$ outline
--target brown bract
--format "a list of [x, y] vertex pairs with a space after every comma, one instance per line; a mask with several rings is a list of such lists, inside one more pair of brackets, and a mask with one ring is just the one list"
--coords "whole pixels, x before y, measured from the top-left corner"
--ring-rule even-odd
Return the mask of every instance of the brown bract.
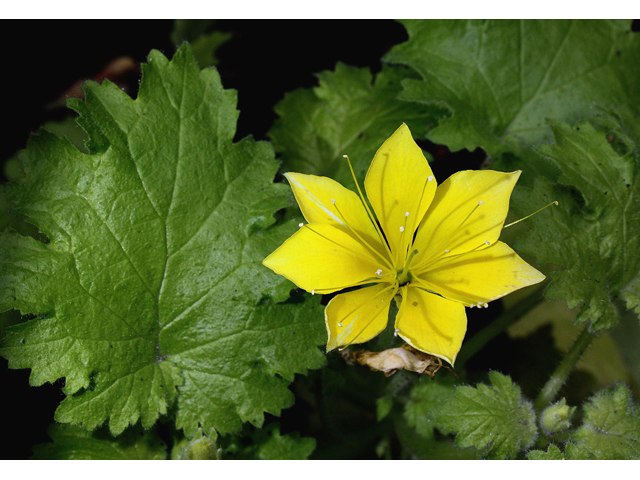
[[427, 374], [433, 379], [436, 372], [443, 366], [441, 358], [419, 351], [407, 344], [402, 347], [389, 349], [379, 352], [372, 352], [364, 350], [356, 351], [343, 350], [341, 354], [347, 363], [352, 363], [356, 362], [361, 365], [369, 366], [371, 370], [384, 372], [385, 376], [389, 377], [397, 371], [403, 369], [421, 374]]

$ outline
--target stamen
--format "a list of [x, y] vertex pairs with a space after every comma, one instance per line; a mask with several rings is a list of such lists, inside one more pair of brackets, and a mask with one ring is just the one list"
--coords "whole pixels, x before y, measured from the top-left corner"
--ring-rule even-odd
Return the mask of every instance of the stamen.
[[394, 337], [397, 337], [399, 332], [400, 332], [400, 329], [396, 329], [398, 328], [394, 329]]
[[[354, 229], [348, 227], [346, 220], [344, 216], [341, 212], [337, 205], [334, 204], [335, 209], [349, 229], [353, 232], [360, 241], [372, 254], [376, 256], [380, 259], [386, 264], [388, 268], [392, 268], [388, 260], [382, 255], [373, 247]], [[336, 202], [333, 198], [331, 202]]]
[[429, 176], [428, 179], [428, 181], [433, 181], [434, 179], [434, 177], [433, 176]]
[[444, 250], [445, 254], [451, 253], [450, 252], [450, 250], [446, 249]]
[[337, 326], [339, 327], [343, 327], [343, 324], [342, 323], [338, 323]]
[[406, 212], [405, 215], [405, 217], [408, 217], [409, 216], [409, 212]]
[[490, 242], [488, 241], [483, 242], [488, 246], [490, 245]]
[[384, 236], [381, 231], [377, 221], [369, 208], [366, 200], [363, 195], [356, 177], [348, 155], [343, 155], [343, 158], [346, 158], [359, 195], [363, 205], [375, 229], [378, 234], [380, 241], [385, 248], [388, 254], [390, 259], [392, 258], [391, 250]]
[[503, 229], [507, 228], [520, 222], [527, 219], [532, 216], [549, 207], [550, 206], [555, 204], [556, 206], [559, 205], [559, 201], [554, 201], [549, 204], [534, 212], [524, 217], [505, 226], [503, 226]]
[[315, 291], [316, 290], [312, 289], [311, 294], [314, 295], [315, 295]]
[[404, 232], [404, 230], [405, 230], [403, 226], [400, 226], [399, 228], [400, 232]]
[[336, 203], [335, 199], [332, 198], [331, 201], [331, 203], [335, 205], [335, 201]]
[[299, 223], [299, 227], [303, 227], [305, 225], [303, 223]]
[[376, 271], [376, 275], [380, 277], [382, 276], [383, 271], [382, 269], [379, 269]]
[[478, 205], [481, 205], [485, 202], [481, 200], [481, 201], [478, 202]]

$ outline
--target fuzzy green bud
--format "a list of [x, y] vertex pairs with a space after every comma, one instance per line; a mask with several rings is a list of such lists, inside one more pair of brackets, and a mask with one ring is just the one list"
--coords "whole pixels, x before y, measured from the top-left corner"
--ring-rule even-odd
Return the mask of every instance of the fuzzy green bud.
[[569, 407], [563, 397], [560, 401], [546, 408], [542, 413], [540, 421], [543, 431], [548, 435], [565, 430], [570, 427], [571, 423], [570, 420], [577, 407]]

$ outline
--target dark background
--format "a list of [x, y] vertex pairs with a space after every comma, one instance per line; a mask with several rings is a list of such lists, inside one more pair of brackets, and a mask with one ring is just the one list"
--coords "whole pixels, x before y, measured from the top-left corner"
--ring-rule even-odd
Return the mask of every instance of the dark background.
[[[212, 28], [232, 33], [233, 37], [217, 51], [218, 65], [224, 87], [238, 90], [240, 117], [238, 129], [238, 139], [250, 134], [263, 140], [275, 117], [273, 106], [288, 92], [297, 88], [314, 86], [317, 82], [314, 73], [333, 68], [338, 61], [361, 67], [370, 67], [374, 73], [380, 70], [380, 59], [393, 45], [405, 41], [408, 37], [403, 26], [392, 20], [363, 21], [257, 20], [218, 20]], [[0, 157], [3, 161], [18, 150], [25, 147], [28, 136], [46, 120], [58, 117], [60, 112], [45, 107], [60, 98], [76, 81], [95, 77], [114, 58], [124, 55], [131, 56], [136, 62], [145, 62], [150, 49], [158, 49], [170, 59], [176, 49], [169, 38], [175, 22], [170, 20], [136, 21], [78, 21], [3, 21], [0, 36], [3, 54], [2, 92], [5, 100], [3, 133], [0, 145]]]
[[[76, 81], [95, 77], [114, 58], [124, 55], [131, 56], [136, 62], [145, 62], [150, 49], [159, 49], [170, 59], [176, 49], [169, 38], [174, 24], [172, 20], [150, 21], [92, 21], [86, 20], [64, 21], [6, 20], [1, 23], [0, 37], [3, 48], [2, 59], [1, 91], [4, 98], [2, 137], [0, 144], [0, 164], [25, 146], [28, 138], [46, 120], [62, 118], [65, 109], [47, 107], [61, 97]], [[380, 58], [394, 45], [408, 39], [404, 27], [392, 20], [370, 21], [272, 21], [219, 20], [214, 25], [217, 30], [229, 32], [234, 35], [217, 53], [219, 69], [224, 87], [238, 90], [240, 115], [237, 138], [251, 134], [258, 139], [264, 139], [275, 118], [273, 107], [289, 91], [318, 84], [314, 73], [333, 68], [338, 61], [361, 67], [370, 67], [375, 74], [381, 68]], [[54, 410], [65, 397], [61, 391], [62, 381], [37, 387], [28, 386], [29, 370], [8, 370], [6, 359], [0, 358], [0, 383], [2, 391], [2, 437], [5, 444], [0, 447], [0, 459], [22, 459], [30, 457], [32, 445], [49, 441], [45, 430], [53, 420]], [[134, 91], [138, 81], [134, 79], [132, 83]], [[3, 169], [0, 180], [5, 180]]]

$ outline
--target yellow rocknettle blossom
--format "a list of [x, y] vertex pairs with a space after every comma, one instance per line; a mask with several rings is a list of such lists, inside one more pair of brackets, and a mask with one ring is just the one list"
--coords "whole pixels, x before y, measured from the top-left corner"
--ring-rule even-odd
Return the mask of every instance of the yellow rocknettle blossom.
[[336, 295], [325, 308], [325, 321], [328, 335], [327, 350], [368, 341], [386, 328], [391, 300], [399, 295], [399, 309], [395, 322], [395, 333], [416, 349], [443, 359], [453, 365], [466, 331], [466, 307], [481, 307], [513, 291], [543, 281], [544, 275], [525, 262], [508, 246], [498, 240], [508, 211], [510, 195], [521, 172], [463, 171], [456, 173], [438, 186], [431, 169], [421, 150], [415, 143], [407, 126], [403, 124], [378, 150], [367, 173], [364, 186], [377, 222], [362, 197], [359, 187], [360, 196], [329, 178], [295, 173], [285, 173], [307, 223], [263, 261], [264, 265], [312, 294], [327, 294], [353, 286], [365, 286], [356, 290]]

